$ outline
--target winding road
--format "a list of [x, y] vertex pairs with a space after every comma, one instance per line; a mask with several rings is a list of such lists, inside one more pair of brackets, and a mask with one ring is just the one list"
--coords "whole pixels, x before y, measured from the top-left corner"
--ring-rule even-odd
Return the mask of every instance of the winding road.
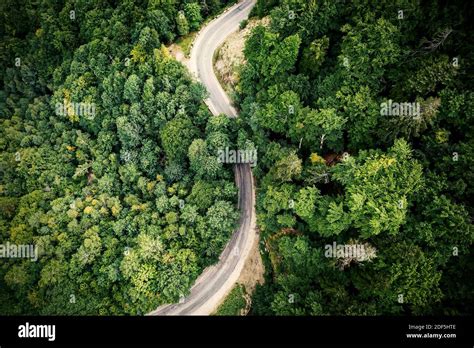
[[[219, 259], [218, 263], [205, 269], [193, 285], [188, 296], [176, 304], [167, 304], [159, 307], [147, 315], [208, 315], [212, 314], [230, 291], [238, 279], [246, 261], [256, 237], [255, 222], [255, 197], [252, 172], [249, 164], [237, 164], [235, 168], [235, 180], [239, 190], [239, 208], [241, 213], [238, 227], [227, 244]], [[231, 7], [201, 30], [194, 43], [191, 53], [189, 68], [196, 79], [202, 82], [209, 92], [209, 98], [204, 101], [215, 116], [223, 113], [230, 117], [237, 117], [237, 112], [232, 106], [230, 100], [219, 83], [213, 69], [213, 55], [216, 49], [222, 44], [226, 37], [237, 30], [241, 21], [247, 18], [257, 0], [243, 0]]]

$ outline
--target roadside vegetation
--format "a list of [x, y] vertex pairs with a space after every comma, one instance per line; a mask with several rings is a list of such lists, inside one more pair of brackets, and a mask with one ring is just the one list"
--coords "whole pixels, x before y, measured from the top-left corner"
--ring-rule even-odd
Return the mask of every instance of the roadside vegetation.
[[443, 3], [436, 1], [361, 1], [357, 2], [290, 0], [259, 1], [252, 13], [258, 17], [270, 16], [270, 25], [253, 28], [244, 48], [246, 64], [240, 75], [236, 101], [247, 132], [258, 151], [258, 166], [254, 169], [258, 190], [257, 200], [258, 220], [267, 273], [265, 285], [259, 286], [252, 302], [253, 315], [434, 315], [467, 314], [473, 312], [473, 187], [474, 149], [473, 114], [474, 106], [472, 49], [473, 7], [462, 1]]
[[226, 93], [235, 99], [234, 94], [239, 81], [240, 72], [245, 63], [244, 49], [246, 40], [253, 28], [258, 25], [267, 26], [269, 22], [267, 18], [259, 19], [254, 19], [243, 21], [242, 20], [240, 29], [228, 36], [222, 44], [214, 53], [213, 59], [214, 71], [219, 82], [224, 89]]
[[39, 250], [38, 260], [12, 258], [0, 260], [0, 314], [34, 314], [91, 315], [144, 314], [164, 303], [179, 302], [205, 267], [217, 261], [237, 222], [237, 194], [231, 165], [220, 164], [214, 154], [218, 149], [232, 144], [236, 136], [233, 126], [225, 116], [212, 117], [203, 102], [207, 92], [200, 84], [193, 82], [185, 68], [170, 57], [165, 45], [196, 31], [203, 21], [228, 5], [227, 1], [192, 2], [132, 1], [109, 2], [59, 1], [19, 2], [6, 0], [0, 5], [2, 17], [0, 111], [0, 244], [33, 245]]
[[242, 315], [242, 311], [244, 311], [247, 305], [245, 289], [243, 285], [239, 284], [236, 284], [224, 301], [219, 307], [215, 314], [215, 315], [220, 316], [237, 316]]

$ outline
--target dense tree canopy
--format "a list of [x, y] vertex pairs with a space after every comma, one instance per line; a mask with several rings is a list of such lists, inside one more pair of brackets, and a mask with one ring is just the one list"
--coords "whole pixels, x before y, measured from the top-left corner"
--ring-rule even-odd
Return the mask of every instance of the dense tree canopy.
[[[267, 283], [254, 294], [252, 314], [287, 315], [464, 314], [473, 312], [472, 279], [473, 258], [472, 199], [473, 103], [471, 51], [474, 47], [472, 39], [472, 7], [459, 0], [441, 4], [435, 1], [359, 1], [355, 2], [290, 0], [258, 1], [252, 13], [258, 17], [270, 17], [270, 25], [256, 27], [247, 40], [245, 50], [246, 63], [243, 67], [236, 99], [252, 139], [262, 155], [254, 172], [259, 184], [257, 206], [259, 227], [262, 233]], [[362, 246], [364, 251], [356, 255], [331, 253], [333, 244], [348, 247]]]
[[0, 313], [8, 314], [144, 314], [163, 303], [176, 302], [185, 295], [204, 267], [215, 262], [234, 229], [238, 214], [236, 210], [237, 193], [230, 166], [195, 158], [193, 144], [198, 141], [221, 147], [212, 134], [218, 134], [230, 143], [235, 140], [231, 128], [223, 123], [213, 121], [203, 102], [205, 91], [202, 86], [192, 81], [184, 66], [171, 58], [165, 46], [178, 36], [199, 28], [203, 19], [225, 6], [227, 1], [214, 1], [204, 8], [202, 1], [91, 1], [27, 2], [3, 1], [1, 5], [2, 28], [1, 32], [0, 143], [0, 238], [2, 244], [34, 244], [40, 253], [36, 263], [26, 259], [3, 259], [0, 265]]

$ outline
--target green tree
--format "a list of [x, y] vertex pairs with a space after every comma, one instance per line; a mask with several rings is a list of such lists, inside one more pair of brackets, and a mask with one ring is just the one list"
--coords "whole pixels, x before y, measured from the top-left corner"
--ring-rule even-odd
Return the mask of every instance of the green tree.
[[189, 32], [189, 26], [188, 21], [183, 11], [179, 11], [176, 18], [176, 22], [178, 33], [178, 35], [183, 36], [188, 34]]
[[202, 22], [201, 9], [200, 5], [196, 2], [192, 2], [190, 3], [186, 3], [184, 7], [184, 12], [189, 24], [189, 29], [192, 31], [198, 30], [201, 23]]
[[414, 195], [423, 186], [421, 165], [412, 158], [411, 149], [405, 140], [397, 140], [386, 154], [376, 151], [362, 151], [357, 158], [350, 157], [345, 161], [334, 168], [333, 178], [345, 187], [345, 204], [349, 209], [354, 226], [361, 230], [361, 236], [365, 238], [378, 234], [384, 231], [393, 234], [398, 233], [400, 226], [406, 222], [406, 216], [410, 202]]
[[190, 119], [186, 115], [167, 122], [160, 132], [162, 146], [168, 159], [172, 161], [182, 161], [185, 157], [187, 153], [189, 145], [190, 145], [196, 135], [196, 131]]

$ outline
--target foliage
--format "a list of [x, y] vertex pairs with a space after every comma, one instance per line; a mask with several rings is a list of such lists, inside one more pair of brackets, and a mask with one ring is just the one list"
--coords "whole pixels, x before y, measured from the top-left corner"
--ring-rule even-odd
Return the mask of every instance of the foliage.
[[[266, 284], [258, 287], [252, 302], [252, 313], [259, 315], [400, 315], [468, 314], [474, 298], [460, 279], [470, 279], [473, 263], [472, 201], [473, 122], [472, 59], [465, 59], [472, 49], [470, 17], [474, 9], [459, 1], [441, 5], [433, 1], [358, 1], [353, 3], [328, 1], [279, 0], [257, 2], [253, 14], [261, 17], [270, 15], [270, 26], [255, 28], [248, 37], [244, 51], [247, 62], [242, 68], [236, 99], [250, 139], [262, 154], [254, 171], [258, 185], [257, 220], [263, 242], [262, 252], [266, 266]], [[362, 244], [373, 250], [376, 256], [357, 263], [352, 256], [342, 258], [347, 261], [342, 268], [340, 259], [323, 255], [325, 246]], [[386, 109], [391, 102], [413, 105], [406, 113]]]
[[241, 315], [241, 311], [245, 308], [247, 303], [245, 297], [246, 295], [244, 286], [240, 284], [236, 284], [227, 296], [224, 302], [220, 305], [215, 314], [219, 316], [236, 316]]
[[[33, 244], [40, 252], [37, 262], [26, 259], [5, 259], [0, 265], [0, 310], [1, 314], [66, 315], [107, 315], [144, 314], [164, 303], [177, 302], [180, 297], [187, 294], [192, 284], [205, 267], [215, 262], [234, 229], [238, 214], [236, 210], [237, 191], [230, 166], [209, 165], [214, 154], [209, 152], [204, 162], [188, 157], [192, 144], [200, 139], [216, 146], [222, 145], [214, 138], [226, 139], [230, 146], [235, 139], [227, 127], [218, 127], [219, 136], [205, 133], [210, 113], [204, 110], [204, 87], [192, 81], [184, 66], [172, 59], [163, 43], [168, 43], [189, 29], [196, 31], [205, 16], [211, 16], [225, 5], [227, 1], [213, 1], [205, 11], [197, 2], [156, 0], [145, 2], [22, 2], [4, 1], [1, 6], [2, 30], [0, 105], [0, 233], [2, 244]], [[94, 106], [94, 112], [73, 107], [74, 103]], [[15, 65], [15, 57], [20, 57], [19, 66]]]

